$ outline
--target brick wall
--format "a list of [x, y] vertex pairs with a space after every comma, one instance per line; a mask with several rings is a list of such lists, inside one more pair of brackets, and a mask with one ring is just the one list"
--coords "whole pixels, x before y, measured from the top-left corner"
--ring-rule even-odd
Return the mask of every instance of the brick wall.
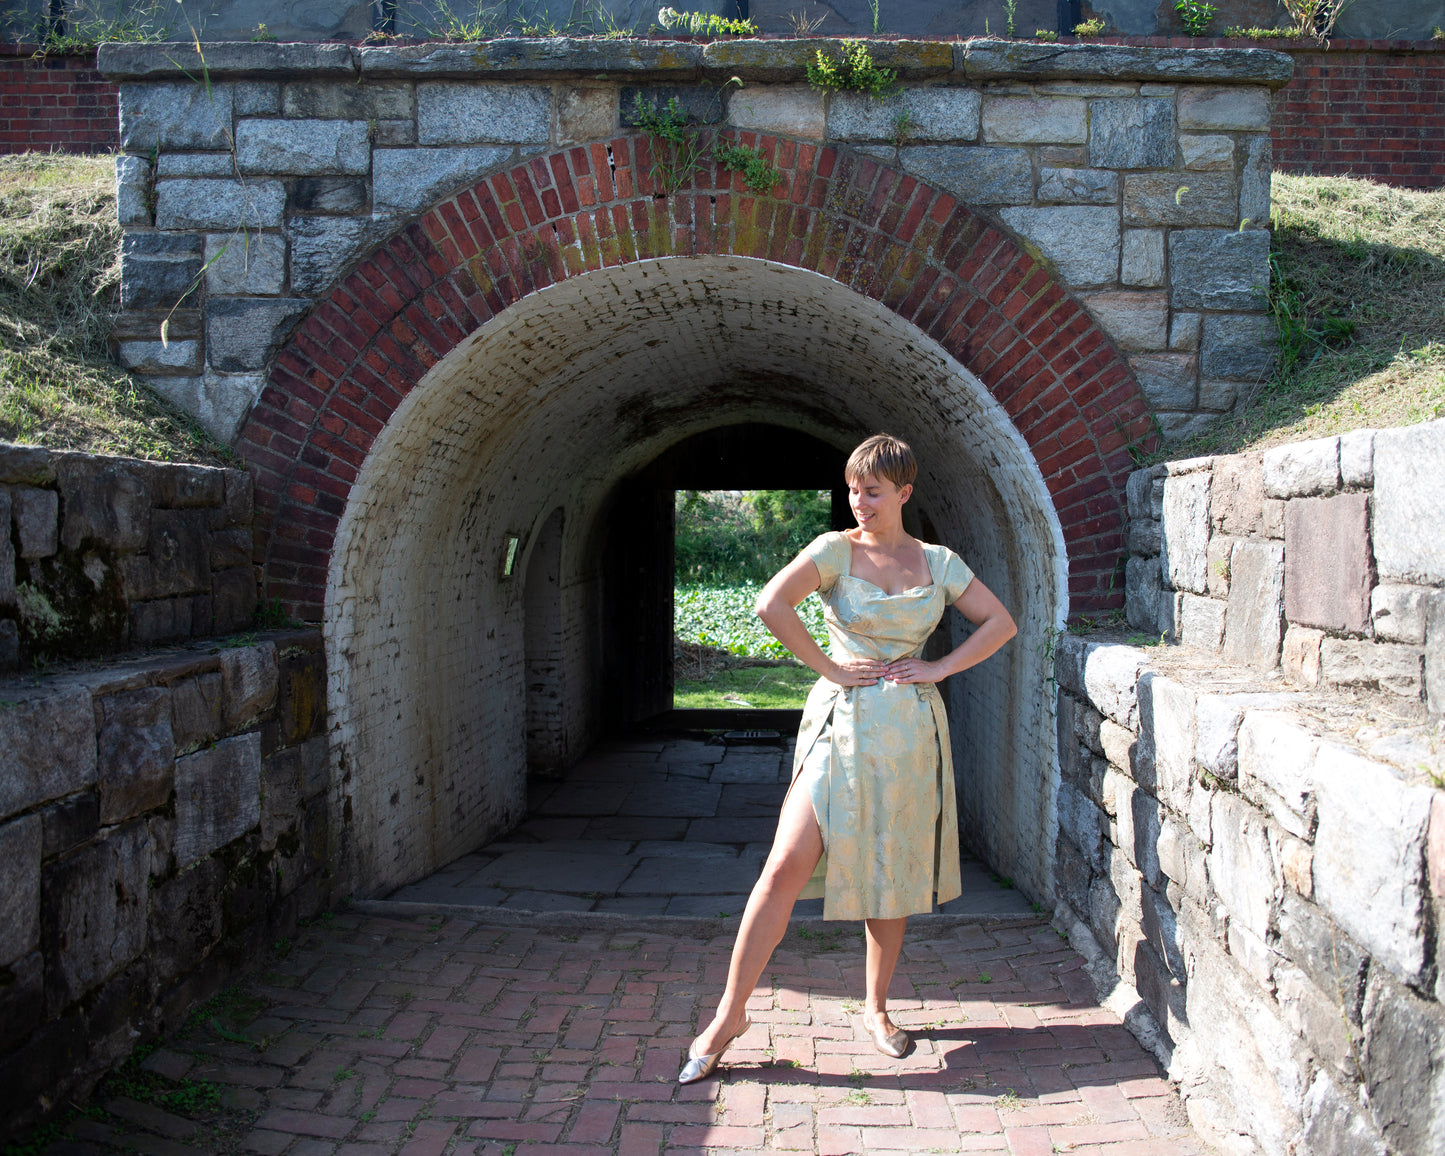
[[[1275, 167], [1288, 172], [1365, 176], [1400, 186], [1432, 188], [1445, 184], [1445, 45], [1423, 42], [1349, 40], [1332, 42], [1328, 51], [1277, 41], [1266, 42], [1135, 37], [1116, 41], [1126, 44], [1209, 47], [1265, 47], [1288, 52], [1295, 58], [1295, 80], [1276, 96], [1271, 140]], [[95, 73], [93, 53], [33, 60], [29, 47], [0, 46], [0, 154], [52, 148], [74, 152], [97, 152], [116, 147], [116, 88]]]
[[0, 155], [34, 150], [92, 154], [117, 148], [117, 88], [97, 73], [94, 52], [34, 59], [32, 45], [0, 45]]

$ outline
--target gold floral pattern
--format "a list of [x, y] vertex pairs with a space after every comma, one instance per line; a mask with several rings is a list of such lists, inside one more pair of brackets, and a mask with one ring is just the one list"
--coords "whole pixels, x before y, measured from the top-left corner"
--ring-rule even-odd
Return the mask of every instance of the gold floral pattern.
[[[824, 919], [895, 918], [926, 911], [961, 894], [956, 806], [948, 726], [941, 695], [933, 684], [899, 684], [882, 679], [872, 687], [842, 687], [820, 678], [807, 699], [796, 748], [792, 781], [809, 792], [824, 844], [824, 854], [800, 898], [824, 897]], [[932, 582], [891, 596], [869, 581], [850, 575], [852, 543], [843, 533], [829, 533], [816, 538], [803, 552], [817, 566], [831, 656], [891, 660], [918, 656], [948, 606], [960, 597], [974, 577], [968, 566], [946, 546], [923, 545]]]

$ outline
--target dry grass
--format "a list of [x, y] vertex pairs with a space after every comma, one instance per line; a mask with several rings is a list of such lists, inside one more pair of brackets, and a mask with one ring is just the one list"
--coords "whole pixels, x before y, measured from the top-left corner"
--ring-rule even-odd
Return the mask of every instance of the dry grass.
[[1263, 384], [1240, 409], [1203, 434], [1160, 455], [1169, 458], [1250, 450], [1363, 428], [1386, 428], [1445, 417], [1445, 193], [1396, 189], [1363, 179], [1273, 174], [1273, 258], [1277, 270], [1270, 301], [1281, 329], [1281, 364], [1274, 380]]
[[0, 440], [155, 459], [216, 464], [232, 462], [231, 456], [185, 416], [137, 382], [111, 360], [108, 345], [119, 275], [120, 226], [116, 223], [113, 158], [26, 154], [0, 157]]

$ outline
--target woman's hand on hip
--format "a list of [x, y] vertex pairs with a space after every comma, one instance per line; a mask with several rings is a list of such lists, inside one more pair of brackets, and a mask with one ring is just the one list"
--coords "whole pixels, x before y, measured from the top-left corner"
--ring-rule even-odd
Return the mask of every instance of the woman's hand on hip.
[[831, 669], [823, 676], [829, 681], [843, 687], [862, 686], [873, 686], [884, 673], [887, 664], [875, 659], [848, 659], [842, 662], [830, 662]]
[[886, 664], [882, 672], [882, 677], [899, 684], [911, 684], [934, 683], [941, 680], [942, 673], [934, 663], [916, 657], [898, 659]]

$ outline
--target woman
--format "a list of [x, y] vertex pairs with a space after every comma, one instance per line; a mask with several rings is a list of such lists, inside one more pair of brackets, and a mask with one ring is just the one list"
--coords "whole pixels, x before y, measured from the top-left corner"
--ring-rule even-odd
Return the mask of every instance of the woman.
[[[786, 927], [796, 898], [824, 896], [824, 919], [864, 919], [867, 934], [865, 1027], [882, 1053], [901, 1058], [911, 1039], [889, 1019], [885, 999], [900, 949], [907, 914], [926, 911], [961, 894], [953, 776], [946, 718], [935, 682], [983, 661], [1017, 632], [1013, 620], [999, 601], [947, 547], [922, 544], [903, 530], [902, 509], [912, 494], [917, 465], [907, 444], [882, 433], [866, 440], [850, 456], [845, 471], [856, 530], [821, 535], [769, 582], [758, 599], [757, 614], [789, 651], [822, 676], [808, 697], [796, 746], [793, 783], [782, 808], [773, 847], [746, 906], [731, 960], [727, 986], [715, 1016], [691, 1046], [678, 1082], [690, 1083], [710, 1076], [729, 1045], [749, 1027], [745, 1004]], [[922, 647], [950, 603], [978, 628], [961, 646], [935, 662], [921, 659]], [[823, 598], [832, 656], [824, 654], [797, 616], [795, 606], [816, 589]]]

